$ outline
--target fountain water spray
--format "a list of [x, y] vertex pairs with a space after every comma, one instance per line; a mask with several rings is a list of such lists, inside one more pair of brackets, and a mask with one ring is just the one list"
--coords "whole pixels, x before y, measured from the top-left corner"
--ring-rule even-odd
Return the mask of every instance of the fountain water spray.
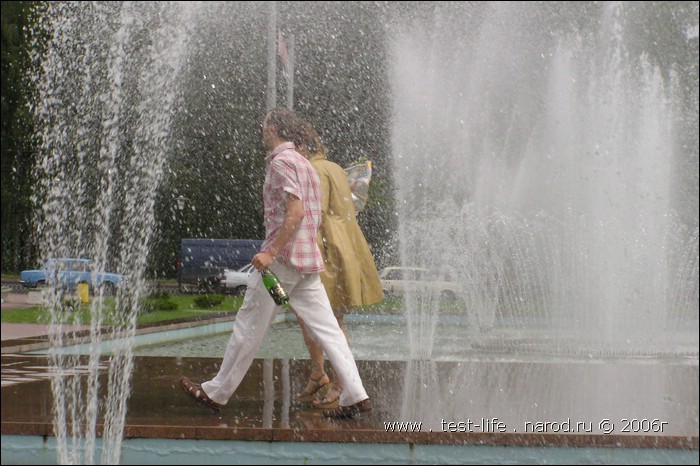
[[[688, 345], [697, 355], [698, 305], [698, 215], [689, 223], [689, 208], [677, 202], [679, 187], [678, 169], [690, 156], [697, 159], [697, 105], [684, 105], [688, 94], [678, 74], [686, 71], [681, 57], [662, 69], [653, 50], [659, 38], [634, 36], [635, 25], [656, 12], [613, 2], [592, 9], [558, 4], [534, 7], [497, 3], [462, 7], [469, 10], [456, 15], [455, 5], [436, 6], [428, 17], [412, 18], [392, 35], [394, 107], [393, 139], [402, 260], [406, 266], [420, 266], [449, 274], [461, 285], [470, 327], [463, 344], [500, 346], [540, 339], [548, 351], [647, 353], [673, 351], [669, 345]], [[414, 353], [417, 359], [430, 358], [438, 306], [435, 298], [416, 294], [407, 302]]]
[[[36, 37], [47, 40], [44, 47], [35, 47], [33, 80], [39, 94], [34, 108], [40, 141], [41, 158], [36, 171], [38, 185], [34, 200], [38, 206], [37, 235], [43, 258], [91, 257], [97, 271], [113, 270], [127, 276], [126, 284], [116, 291], [114, 311], [104, 305], [104, 290], [95, 290], [88, 322], [80, 322], [80, 316], [65, 304], [66, 288], [58, 279], [51, 280], [48, 307], [51, 311], [50, 356], [54, 402], [54, 426], [60, 463], [95, 463], [96, 435], [102, 435], [102, 464], [118, 464], [132, 367], [131, 341], [145, 284], [146, 261], [154, 231], [154, 201], [168, 153], [169, 130], [178, 94], [176, 79], [184, 63], [188, 30], [181, 25], [192, 23], [192, 5], [175, 2], [65, 2], [46, 5]], [[67, 326], [81, 323], [89, 325], [90, 354], [88, 358], [64, 354], [60, 348], [76, 334]], [[122, 344], [107, 361], [101, 358], [100, 343], [104, 338], [124, 337]], [[98, 415], [104, 417], [103, 427], [97, 425]]]

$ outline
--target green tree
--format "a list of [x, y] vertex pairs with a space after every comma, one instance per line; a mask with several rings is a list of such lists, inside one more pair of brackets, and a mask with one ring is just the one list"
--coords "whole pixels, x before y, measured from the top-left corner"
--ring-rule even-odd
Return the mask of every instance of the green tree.
[[29, 65], [28, 51], [29, 43], [26, 31], [30, 18], [32, 2], [21, 2], [3, 1], [1, 12], [1, 63], [0, 72], [2, 84], [1, 101], [1, 140], [2, 214], [0, 241], [2, 252], [1, 271], [16, 271], [33, 264], [34, 249], [31, 240], [32, 205], [30, 200], [32, 191], [32, 171], [35, 161], [35, 156], [32, 143], [33, 124], [28, 105], [29, 88], [24, 78]]

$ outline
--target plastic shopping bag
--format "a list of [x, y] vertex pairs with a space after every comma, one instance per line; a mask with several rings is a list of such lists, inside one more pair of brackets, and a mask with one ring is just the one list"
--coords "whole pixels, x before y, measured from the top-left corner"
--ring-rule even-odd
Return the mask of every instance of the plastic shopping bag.
[[356, 212], [360, 212], [364, 207], [368, 199], [369, 187], [369, 183], [371, 179], [372, 169], [372, 161], [366, 161], [366, 162], [345, 168], [351, 190], [353, 203], [355, 207]]

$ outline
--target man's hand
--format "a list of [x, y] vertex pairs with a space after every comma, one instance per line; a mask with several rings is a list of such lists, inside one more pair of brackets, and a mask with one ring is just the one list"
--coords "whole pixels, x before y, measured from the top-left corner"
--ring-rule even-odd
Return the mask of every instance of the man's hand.
[[260, 252], [254, 256], [251, 262], [255, 267], [258, 270], [264, 269], [268, 268], [270, 264], [274, 261], [274, 257], [271, 253], [267, 252]]

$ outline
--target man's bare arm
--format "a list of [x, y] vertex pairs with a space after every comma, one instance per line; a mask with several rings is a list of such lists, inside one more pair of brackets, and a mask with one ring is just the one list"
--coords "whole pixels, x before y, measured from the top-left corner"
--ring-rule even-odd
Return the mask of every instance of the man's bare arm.
[[256, 254], [251, 261], [258, 270], [266, 268], [271, 264], [279, 253], [296, 234], [301, 224], [305, 214], [302, 201], [288, 192], [285, 202], [285, 217], [283, 223], [274, 239], [270, 245], [266, 250]]

